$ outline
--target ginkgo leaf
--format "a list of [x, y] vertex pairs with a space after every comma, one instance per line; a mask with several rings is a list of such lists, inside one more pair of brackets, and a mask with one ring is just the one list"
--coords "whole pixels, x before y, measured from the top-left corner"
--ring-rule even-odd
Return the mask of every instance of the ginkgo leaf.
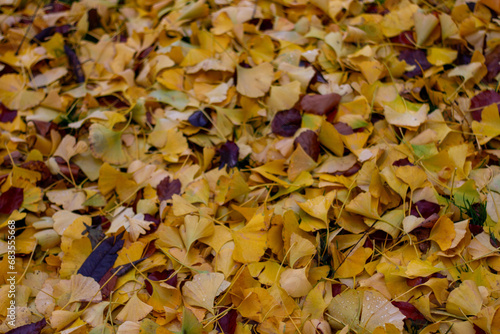
[[191, 281], [186, 282], [182, 290], [186, 301], [189, 305], [202, 307], [211, 313], [215, 315], [213, 307], [215, 298], [229, 287], [230, 283], [224, 280], [224, 275], [220, 273], [205, 273], [195, 275]]
[[23, 75], [13, 74], [5, 74], [0, 77], [0, 99], [7, 108], [15, 110], [27, 110], [39, 104], [46, 95], [41, 91], [37, 91], [29, 90], [25, 87], [27, 83], [23, 80]]
[[211, 236], [215, 231], [214, 227], [214, 223], [210, 219], [203, 217], [200, 218], [196, 216], [190, 215], [186, 215], [184, 219], [184, 225], [181, 227], [180, 232], [186, 246], [186, 249], [189, 250], [194, 242], [199, 239]]
[[58, 205], [62, 205], [64, 210], [72, 211], [84, 209], [84, 205], [83, 205], [87, 198], [84, 192], [76, 189], [67, 189], [65, 190], [55, 190], [47, 192], [46, 194], [50, 201]]
[[454, 239], [456, 235], [454, 224], [452, 220], [445, 216], [441, 216], [436, 223], [432, 229], [430, 235], [429, 239], [435, 241], [443, 251], [450, 248]]
[[271, 87], [271, 84], [274, 78], [273, 67], [270, 63], [266, 62], [252, 68], [245, 68], [237, 65], [237, 84], [236, 88], [239, 93], [248, 97], [255, 98], [263, 96], [268, 92]]
[[70, 280], [71, 286], [71, 295], [68, 302], [99, 302], [102, 300], [100, 291], [100, 287], [98, 283], [94, 279], [90, 277], [86, 277], [80, 274], [72, 275]]
[[232, 231], [235, 248], [233, 255], [233, 259], [238, 262], [245, 263], [259, 261], [260, 257], [264, 254], [267, 247], [267, 243], [266, 228], [264, 222], [264, 214], [256, 214], [244, 227], [236, 231]]
[[368, 290], [364, 291], [349, 289], [334, 297], [328, 308], [329, 315], [327, 318], [333, 328], [342, 329], [346, 324], [359, 333], [366, 331], [374, 331], [377, 327], [389, 324], [394, 326], [401, 331], [403, 329], [405, 316], [400, 312], [398, 308], [392, 305], [391, 302], [384, 297], [378, 292]]
[[280, 280], [280, 286], [292, 297], [302, 297], [308, 294], [312, 287], [306, 276], [306, 267], [299, 269], [293, 269], [289, 268], [282, 272]]
[[116, 319], [123, 322], [128, 321], [137, 321], [141, 320], [147, 316], [153, 309], [153, 307], [144, 302], [138, 297], [136, 292], [128, 301], [124, 308], [116, 315]]
[[464, 280], [460, 285], [460, 286], [452, 291], [451, 292], [447, 300], [446, 307], [447, 311], [454, 314], [458, 316], [470, 316], [477, 315], [481, 309], [483, 303], [483, 299], [481, 294], [475, 282], [470, 280]]
[[87, 151], [88, 147], [86, 143], [82, 141], [76, 142], [76, 138], [70, 135], [66, 135], [62, 140], [53, 155], [56, 156], [62, 157], [65, 161], [69, 163], [70, 159], [74, 156]]
[[126, 152], [122, 145], [122, 133], [111, 130], [103, 125], [94, 122], [89, 129], [89, 139], [90, 147], [94, 156], [94, 157], [102, 159], [102, 160], [111, 164], [120, 165], [126, 163], [128, 159]]
[[359, 214], [368, 218], [376, 219], [380, 218], [378, 211], [378, 205], [379, 203], [377, 199], [371, 196], [370, 192], [361, 193], [349, 202], [346, 208], [348, 211]]
[[113, 234], [119, 231], [122, 227], [129, 233], [131, 241], [136, 241], [141, 234], [145, 234], [147, 230], [149, 230], [150, 226], [154, 222], [144, 220], [144, 214], [135, 214], [132, 208], [117, 207], [114, 212], [114, 218], [106, 234]]

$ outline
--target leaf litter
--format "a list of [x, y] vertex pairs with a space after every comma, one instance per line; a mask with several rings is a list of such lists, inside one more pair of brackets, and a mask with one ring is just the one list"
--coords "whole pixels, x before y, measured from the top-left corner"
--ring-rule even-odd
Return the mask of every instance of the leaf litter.
[[2, 133], [0, 188], [1, 273], [0, 304], [9, 306], [8, 220], [16, 220], [16, 324], [9, 324], [5, 307], [0, 313], [0, 331], [11, 333], [431, 333], [497, 333], [500, 326], [500, 223], [500, 117], [498, 104], [500, 7], [496, 1], [274, 1], [76, 1], [28, 2], [0, 0], [0, 126]]

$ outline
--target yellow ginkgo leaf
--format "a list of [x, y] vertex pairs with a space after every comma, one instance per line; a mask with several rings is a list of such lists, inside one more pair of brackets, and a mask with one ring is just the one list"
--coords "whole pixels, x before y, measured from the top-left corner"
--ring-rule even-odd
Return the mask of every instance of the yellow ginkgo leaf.
[[446, 308], [447, 312], [454, 314], [458, 316], [473, 316], [478, 314], [482, 307], [483, 299], [479, 290], [475, 282], [471, 280], [464, 280], [460, 286], [452, 291], [449, 296], [446, 303]]
[[416, 166], [403, 166], [396, 168], [395, 175], [405, 183], [409, 185], [410, 189], [414, 191], [419, 188], [425, 185], [427, 178], [427, 174], [420, 168]]
[[220, 273], [204, 273], [195, 275], [191, 281], [186, 282], [182, 289], [183, 295], [187, 303], [193, 306], [201, 307], [209, 311], [210, 313], [215, 314], [213, 307], [215, 298], [229, 287], [230, 283], [224, 280], [224, 275]]
[[40, 103], [46, 95], [41, 91], [28, 90], [22, 75], [14, 74], [5, 74], [0, 77], [0, 99], [7, 108], [14, 110], [26, 110], [32, 108]]
[[193, 243], [198, 239], [211, 236], [215, 230], [213, 221], [207, 218], [203, 217], [199, 217], [192, 215], [186, 215], [184, 219], [184, 223], [180, 229], [180, 233], [184, 241], [185, 246], [188, 251]]
[[123, 322], [128, 321], [139, 321], [146, 317], [153, 309], [153, 307], [144, 302], [138, 297], [136, 292], [129, 300], [123, 309], [116, 315], [116, 319]]
[[419, 259], [415, 259], [413, 260], [412, 260], [408, 263], [407, 268], [405, 274], [406, 275], [411, 278], [420, 277], [425, 277], [433, 274], [442, 270], [442, 269], [437, 268], [430, 263], [429, 261], [424, 261]]
[[454, 224], [452, 220], [446, 216], [441, 216], [431, 230], [429, 239], [435, 241], [443, 251], [444, 251], [450, 248], [454, 239], [455, 239], [456, 233]]
[[328, 224], [328, 212], [331, 206], [332, 202], [334, 198], [334, 192], [330, 192], [325, 196], [317, 196], [302, 203], [298, 202], [299, 207], [307, 213], [312, 216], [321, 220], [325, 223], [325, 229]]
[[102, 160], [111, 164], [120, 165], [126, 163], [128, 159], [126, 152], [122, 145], [122, 133], [109, 129], [103, 125], [94, 122], [89, 129], [89, 140], [92, 153], [94, 157], [102, 159]]
[[372, 332], [378, 327], [389, 325], [396, 327], [399, 331], [403, 331], [405, 317], [398, 308], [392, 305], [390, 300], [387, 300], [380, 292], [368, 290], [362, 291], [349, 289], [334, 297], [328, 308], [328, 320], [334, 329], [341, 329], [346, 325], [356, 332], [360, 333], [368, 331]]
[[292, 233], [290, 239], [289, 261], [290, 267], [294, 267], [298, 260], [302, 258], [307, 258], [307, 260], [316, 253], [316, 248], [312, 242], [295, 233]]
[[274, 78], [273, 66], [269, 62], [265, 62], [261, 64], [252, 68], [245, 68], [237, 65], [237, 84], [236, 88], [239, 93], [248, 97], [255, 98], [263, 96], [269, 91], [272, 82]]
[[366, 260], [370, 257], [372, 253], [372, 249], [362, 247], [358, 247], [355, 251], [351, 252], [342, 262], [344, 255], [339, 252], [338, 254], [340, 257], [338, 261], [334, 261], [335, 269], [334, 278], [351, 278], [356, 276], [361, 273], [364, 269], [365, 264]]
[[266, 227], [264, 223], [264, 214], [258, 212], [243, 228], [232, 232], [235, 245], [235, 249], [233, 255], [234, 260], [241, 263], [248, 263], [258, 261], [265, 252], [267, 248], [267, 238]]
[[90, 277], [86, 277], [80, 274], [76, 274], [71, 276], [70, 282], [71, 286], [71, 294], [68, 302], [100, 302], [102, 299], [100, 291], [100, 287], [98, 283], [94, 279]]
[[291, 182], [295, 181], [299, 175], [303, 172], [308, 172], [313, 170], [317, 165], [316, 161], [313, 160], [304, 150], [301, 145], [297, 145], [297, 147], [293, 153], [290, 158], [290, 162], [288, 170], [288, 177]]
[[312, 286], [307, 278], [306, 271], [306, 267], [299, 269], [293, 269], [289, 268], [282, 272], [280, 280], [280, 286], [292, 297], [302, 297], [307, 295], [312, 288]]
[[376, 219], [380, 219], [380, 214], [379, 216], [378, 210], [379, 200], [371, 196], [370, 192], [361, 193], [349, 202], [346, 206], [346, 210], [369, 218]]

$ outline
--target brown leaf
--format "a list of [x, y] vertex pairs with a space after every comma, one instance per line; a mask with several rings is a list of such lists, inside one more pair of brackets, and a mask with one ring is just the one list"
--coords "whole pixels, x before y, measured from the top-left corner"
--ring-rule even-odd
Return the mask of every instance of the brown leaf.
[[301, 107], [304, 112], [319, 115], [325, 115], [330, 112], [334, 110], [334, 109], [339, 103], [341, 99], [341, 95], [334, 93], [323, 95], [306, 95], [301, 99], [300, 104]]

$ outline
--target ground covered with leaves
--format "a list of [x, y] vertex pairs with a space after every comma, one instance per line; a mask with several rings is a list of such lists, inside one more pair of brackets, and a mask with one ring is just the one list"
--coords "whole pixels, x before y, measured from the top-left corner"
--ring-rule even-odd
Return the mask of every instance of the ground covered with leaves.
[[[0, 193], [0, 332], [18, 333], [324, 333], [500, 333], [500, 164], [500, 95], [497, 91], [500, 75], [500, 7], [497, 1], [323, 0], [232, 1], [226, 0], [130, 0], [34, 1], [0, 0]], [[16, 264], [11, 267], [8, 255], [12, 219], [16, 227]], [[9, 322], [7, 308], [15, 300], [16, 329]], [[15, 298], [10, 293], [9, 272], [16, 272]]]

